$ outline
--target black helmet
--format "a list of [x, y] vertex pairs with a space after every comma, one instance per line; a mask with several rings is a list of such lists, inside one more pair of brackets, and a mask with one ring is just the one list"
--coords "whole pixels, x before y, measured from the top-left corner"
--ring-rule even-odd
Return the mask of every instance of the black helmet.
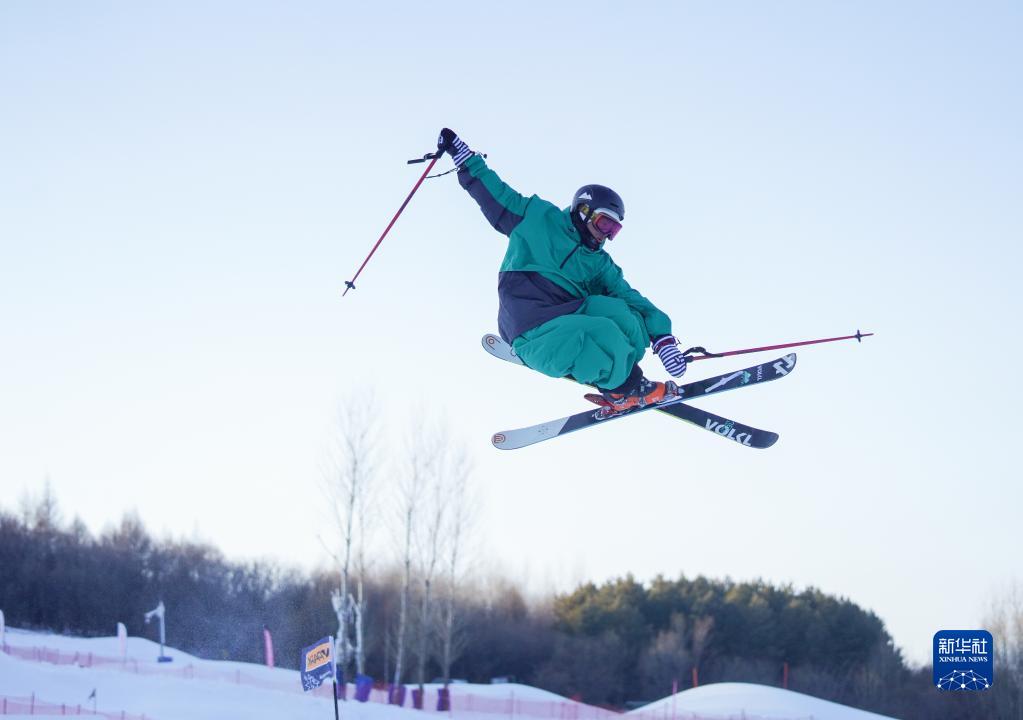
[[577, 217], [584, 222], [588, 221], [593, 214], [598, 211], [604, 211], [613, 216], [621, 223], [624, 219], [624, 204], [620, 196], [613, 190], [605, 186], [594, 184], [590, 184], [579, 188], [574, 195], [572, 204], [573, 218]]

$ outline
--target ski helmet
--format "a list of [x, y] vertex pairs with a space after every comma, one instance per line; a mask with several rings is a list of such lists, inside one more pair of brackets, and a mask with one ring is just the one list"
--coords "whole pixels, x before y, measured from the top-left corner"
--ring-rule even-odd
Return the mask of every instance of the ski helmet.
[[[621, 223], [624, 218], [624, 203], [618, 194], [606, 186], [591, 184], [582, 187], [574, 194], [571, 210], [571, 217], [584, 243], [593, 250], [600, 250], [606, 240], [614, 237], [621, 228]], [[595, 236], [588, 227], [592, 222], [600, 225], [593, 231], [599, 235]]]
[[619, 195], [608, 187], [596, 184], [588, 184], [578, 189], [573, 197], [572, 208], [573, 214], [581, 213], [580, 217], [584, 222], [590, 220], [594, 213], [599, 211], [606, 212], [620, 222], [624, 221], [624, 203]]

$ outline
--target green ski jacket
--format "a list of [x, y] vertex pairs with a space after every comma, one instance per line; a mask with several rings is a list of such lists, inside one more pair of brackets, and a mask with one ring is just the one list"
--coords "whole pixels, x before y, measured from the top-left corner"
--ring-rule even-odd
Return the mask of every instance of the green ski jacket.
[[593, 250], [586, 246], [572, 221], [569, 208], [561, 209], [536, 195], [524, 197], [503, 182], [478, 154], [466, 160], [458, 171], [459, 183], [476, 201], [492, 227], [509, 237], [508, 247], [499, 271], [498, 291], [500, 303], [498, 325], [501, 336], [510, 343], [522, 333], [559, 316], [576, 312], [586, 296], [605, 295], [622, 299], [643, 318], [651, 338], [671, 333], [671, 319], [645, 297], [629, 285], [620, 269], [605, 250]]

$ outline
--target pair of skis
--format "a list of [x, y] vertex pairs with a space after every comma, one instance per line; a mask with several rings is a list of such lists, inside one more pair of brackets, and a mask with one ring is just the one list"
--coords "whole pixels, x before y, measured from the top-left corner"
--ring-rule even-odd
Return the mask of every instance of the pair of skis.
[[[532, 426], [495, 433], [491, 441], [498, 449], [518, 449], [579, 430], [651, 410], [655, 410], [693, 424], [746, 447], [769, 448], [779, 439], [776, 433], [752, 427], [686, 404], [687, 400], [771, 381], [788, 375], [795, 366], [797, 356], [793, 353], [763, 364], [681, 385], [678, 398], [660, 404], [637, 408], [620, 414], [608, 414], [607, 409], [602, 407]], [[483, 348], [493, 356], [515, 364], [524, 365], [511, 346], [498, 336], [487, 333], [482, 340]]]

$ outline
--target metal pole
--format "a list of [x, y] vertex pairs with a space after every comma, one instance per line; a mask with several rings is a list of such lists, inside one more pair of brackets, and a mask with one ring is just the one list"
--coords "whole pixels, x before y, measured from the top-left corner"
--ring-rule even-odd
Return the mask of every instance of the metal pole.
[[379, 246], [408, 204], [413, 196], [432, 169], [435, 164], [442, 154], [441, 152], [437, 152], [430, 162], [420, 178], [416, 183], [372, 249], [359, 268], [352, 280], [346, 282], [346, 288], [342, 295], [343, 296], [347, 294], [348, 290], [355, 289], [354, 283]]
[[[686, 358], [689, 362], [708, 359], [773, 350], [853, 339], [860, 341], [865, 337], [872, 337], [875, 333], [861, 333], [858, 329], [856, 334], [836, 337], [787, 343], [728, 351], [719, 353], [711, 352], [702, 347], [694, 347], [685, 351]], [[701, 355], [690, 356], [695, 352], [702, 353]]]
[[337, 680], [338, 671], [337, 666], [337, 656], [336, 639], [334, 636], [330, 636], [329, 642], [332, 677], [333, 697], [335, 713], [335, 720], [340, 720], [338, 701]]

